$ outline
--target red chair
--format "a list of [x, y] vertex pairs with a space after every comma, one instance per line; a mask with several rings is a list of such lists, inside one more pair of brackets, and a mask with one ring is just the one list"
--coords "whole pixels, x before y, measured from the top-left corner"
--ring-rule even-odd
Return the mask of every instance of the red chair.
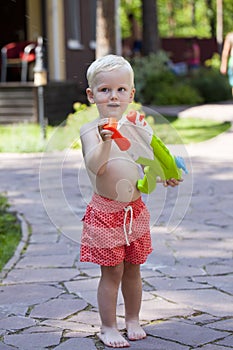
[[6, 82], [7, 78], [7, 69], [13, 67], [21, 67], [21, 82], [26, 82], [27, 80], [28, 68], [28, 64], [35, 61], [35, 51], [36, 43], [27, 41], [23, 42], [16, 42], [10, 43], [4, 46], [1, 50], [1, 61], [2, 59], [1, 68], [1, 82]]

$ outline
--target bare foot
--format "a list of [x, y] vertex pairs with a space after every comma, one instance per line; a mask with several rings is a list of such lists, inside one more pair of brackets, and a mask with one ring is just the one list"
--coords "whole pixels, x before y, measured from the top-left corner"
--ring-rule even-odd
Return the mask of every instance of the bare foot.
[[128, 321], [126, 325], [127, 331], [127, 335], [129, 340], [138, 340], [146, 338], [147, 335], [146, 334], [142, 327], [140, 325], [138, 321]]
[[104, 327], [101, 329], [101, 333], [98, 334], [99, 339], [107, 346], [115, 348], [118, 348], [129, 347], [130, 345], [127, 340], [123, 337], [117, 329], [108, 327]]

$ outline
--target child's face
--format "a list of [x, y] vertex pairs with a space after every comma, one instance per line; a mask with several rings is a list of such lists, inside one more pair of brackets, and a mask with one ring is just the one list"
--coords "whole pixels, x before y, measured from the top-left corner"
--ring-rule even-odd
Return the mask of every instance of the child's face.
[[132, 86], [130, 73], [127, 68], [123, 67], [118, 69], [110, 71], [105, 72], [101, 72], [96, 75], [94, 85], [92, 89], [88, 88], [86, 92], [89, 100], [92, 103], [96, 103], [99, 113], [101, 118], [115, 118], [119, 120], [127, 108], [128, 104], [133, 101], [135, 90]]

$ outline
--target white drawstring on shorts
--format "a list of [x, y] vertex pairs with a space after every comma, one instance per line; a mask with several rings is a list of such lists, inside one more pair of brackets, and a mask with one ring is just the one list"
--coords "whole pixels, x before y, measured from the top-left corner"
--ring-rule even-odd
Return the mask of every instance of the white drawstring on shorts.
[[[131, 245], [130, 244], [128, 238], [128, 234], [129, 236], [132, 232], [133, 216], [133, 210], [132, 206], [128, 206], [124, 208], [125, 212], [124, 219], [124, 232], [127, 246]], [[130, 212], [130, 217], [129, 230], [127, 233], [126, 226], [126, 222], [129, 210]]]

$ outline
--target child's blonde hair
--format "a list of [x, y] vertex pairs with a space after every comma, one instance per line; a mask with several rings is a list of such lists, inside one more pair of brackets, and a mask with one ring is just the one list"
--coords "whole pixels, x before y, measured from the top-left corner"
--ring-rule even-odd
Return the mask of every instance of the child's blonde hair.
[[110, 54], [110, 55], [105, 56], [98, 59], [93, 62], [89, 67], [87, 71], [87, 77], [88, 83], [90, 88], [92, 88], [94, 83], [95, 78], [98, 73], [103, 72], [110, 71], [124, 67], [128, 69], [130, 74], [132, 87], [133, 89], [134, 85], [134, 73], [132, 68], [129, 62], [121, 56], [115, 55]]

